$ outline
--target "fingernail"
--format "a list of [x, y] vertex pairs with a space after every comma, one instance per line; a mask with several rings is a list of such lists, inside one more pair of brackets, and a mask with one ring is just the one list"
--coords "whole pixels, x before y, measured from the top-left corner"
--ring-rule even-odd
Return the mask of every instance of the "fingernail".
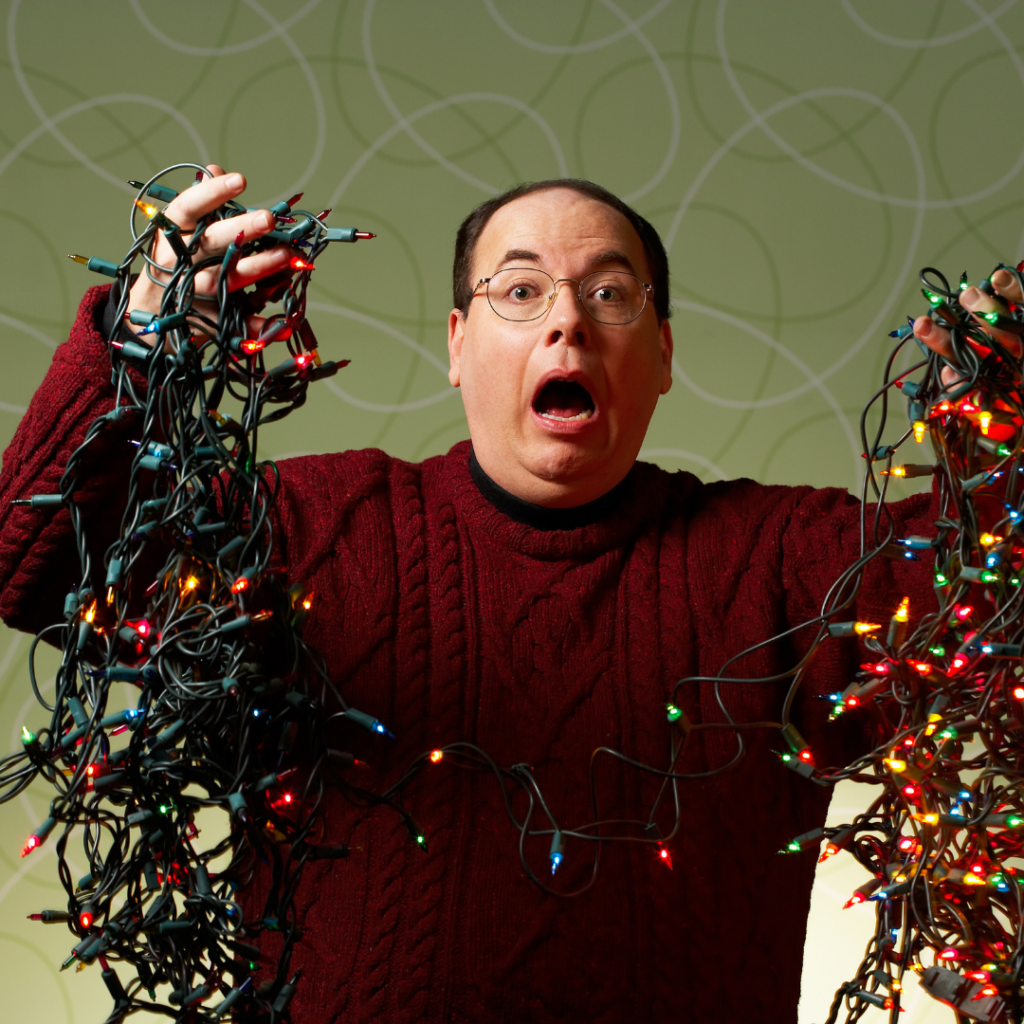
[[975, 287], [972, 286], [965, 290], [960, 297], [961, 304], [972, 304], [972, 305], [978, 301], [980, 294], [979, 290]]
[[237, 173], [232, 173], [227, 176], [225, 184], [230, 190], [240, 190], [244, 184], [244, 180], [241, 174]]
[[273, 223], [273, 219], [269, 213], [265, 211], [258, 214], [254, 219], [254, 226], [259, 230], [269, 229]]
[[918, 337], [925, 338], [931, 335], [934, 328], [933, 320], [926, 318], [922, 318], [915, 326], [915, 332]]

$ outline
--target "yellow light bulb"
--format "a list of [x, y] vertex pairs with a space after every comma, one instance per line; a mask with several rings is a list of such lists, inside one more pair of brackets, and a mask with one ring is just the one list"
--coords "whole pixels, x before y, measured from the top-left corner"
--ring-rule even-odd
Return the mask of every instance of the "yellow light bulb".
[[152, 219], [158, 211], [156, 207], [151, 204], [146, 203], [141, 200], [136, 200], [137, 207], [144, 213], [147, 218]]
[[86, 611], [84, 617], [86, 622], [91, 624], [94, 620], [96, 612], [96, 603], [95, 599]]
[[939, 818], [938, 814], [933, 812], [929, 812], [925, 813], [916, 813], [912, 815], [913, 818], [925, 824], [933, 825], [938, 824]]
[[981, 534], [979, 538], [980, 543], [985, 547], [989, 547], [1001, 541], [1003, 538], [986, 532]]
[[882, 628], [880, 624], [876, 624], [863, 622], [856, 622], [854, 625], [854, 630], [857, 635], [865, 635], [878, 630]]
[[311, 609], [312, 603], [311, 599], [305, 599], [302, 603], [302, 607], [307, 611]]
[[909, 619], [909, 597], [904, 597], [895, 613], [893, 617], [897, 622], [906, 623]]
[[907, 763], [905, 760], [898, 758], [893, 757], [889, 758], [884, 758], [883, 763], [894, 773], [899, 774], [905, 772], [907, 768]]
[[894, 477], [901, 478], [906, 476], [906, 466], [893, 466], [889, 471], [888, 475]]
[[982, 434], [986, 436], [988, 435], [989, 429], [992, 419], [992, 413], [988, 411], [981, 411], [979, 418], [979, 422]]
[[919, 443], [923, 442], [927, 427], [925, 422], [921, 420], [918, 420], [913, 422], [913, 430], [915, 442]]

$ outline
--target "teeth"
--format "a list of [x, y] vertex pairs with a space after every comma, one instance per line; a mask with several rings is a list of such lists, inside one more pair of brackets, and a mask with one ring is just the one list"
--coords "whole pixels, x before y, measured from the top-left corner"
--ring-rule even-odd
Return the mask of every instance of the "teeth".
[[570, 417], [562, 416], [558, 416], [548, 413], [539, 413], [544, 418], [561, 422], [572, 421], [580, 421], [589, 419], [592, 414], [592, 410], [586, 409], [580, 413]]

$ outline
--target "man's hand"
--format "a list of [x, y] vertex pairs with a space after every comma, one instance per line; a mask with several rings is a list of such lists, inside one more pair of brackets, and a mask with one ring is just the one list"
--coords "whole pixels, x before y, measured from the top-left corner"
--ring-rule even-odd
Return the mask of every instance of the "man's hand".
[[[982, 315], [988, 312], [1006, 312], [1000, 302], [980, 289], [972, 286], [961, 293], [959, 301], [963, 307], [971, 312], [980, 327], [1013, 355], [1019, 358], [1022, 350], [1021, 337], [1015, 334], [996, 330]], [[954, 359], [950, 330], [934, 322], [931, 317], [926, 315], [918, 318], [914, 323], [914, 335], [928, 347], [946, 358]], [[1015, 276], [1005, 270], [998, 270], [990, 277], [996, 293], [1014, 304], [1020, 304], [1023, 298]], [[945, 367], [942, 374], [943, 384], [948, 385], [956, 381], [957, 375], [951, 368]], [[980, 347], [971, 342], [975, 349]]]
[[[208, 168], [213, 176], [181, 192], [163, 211], [166, 217], [179, 226], [184, 235], [189, 235], [199, 220], [245, 190], [246, 180], [240, 173], [227, 174], [219, 166], [211, 164]], [[210, 224], [204, 233], [197, 254], [197, 260], [221, 255], [241, 231], [246, 241], [251, 241], [273, 230], [276, 220], [268, 210], [260, 210]], [[293, 252], [286, 246], [279, 247], [241, 259], [229, 276], [228, 288], [233, 291], [288, 268]], [[128, 309], [159, 313], [164, 290], [143, 270], [131, 289]], [[158, 265], [170, 267], [176, 263], [176, 257], [163, 232], [158, 231], [150, 256]], [[219, 267], [200, 272], [195, 279], [197, 301], [202, 296], [216, 295]], [[263, 320], [253, 317], [249, 329], [257, 332]], [[150, 267], [154, 277], [164, 281], [168, 276]], [[132, 327], [137, 332], [142, 328]]]

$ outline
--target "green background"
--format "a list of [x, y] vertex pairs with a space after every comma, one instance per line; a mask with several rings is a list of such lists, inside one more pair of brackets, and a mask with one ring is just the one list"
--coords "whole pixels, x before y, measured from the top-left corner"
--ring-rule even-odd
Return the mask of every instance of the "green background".
[[[371, 445], [412, 460], [444, 451], [467, 433], [459, 399], [445, 379], [452, 240], [460, 218], [482, 199], [517, 182], [567, 174], [594, 179], [629, 200], [663, 232], [673, 269], [675, 385], [658, 407], [644, 457], [712, 479], [744, 475], [767, 481], [858, 487], [857, 420], [891, 346], [886, 332], [923, 307], [915, 275], [926, 263], [979, 280], [995, 263], [1023, 256], [1024, 12], [1016, 0], [556, 0], [178, 0], [2, 1], [4, 45], [0, 53], [0, 332], [0, 432], [6, 444], [94, 276], [64, 258], [67, 251], [118, 259], [128, 247], [129, 178], [144, 178], [173, 161], [215, 161], [248, 174], [250, 204], [267, 204], [304, 189], [310, 208], [335, 207], [330, 222], [378, 232], [373, 243], [333, 247], [320, 262], [310, 290], [310, 315], [326, 358], [352, 358], [349, 369], [313, 389], [306, 409], [260, 436], [264, 458]], [[79, 1024], [102, 1021], [110, 1006], [96, 969], [56, 974], [71, 944], [65, 931], [24, 921], [27, 912], [61, 904], [50, 845], [24, 862], [16, 854], [46, 807], [41, 791], [0, 808], [0, 970], [5, 1018]], [[819, 871], [807, 950], [802, 1022], [824, 1019], [832, 990], [856, 965], [871, 919], [836, 909], [864, 876], [837, 857]], [[22, 721], [37, 725], [24, 666], [29, 640], [5, 630], [0, 638], [0, 747], [14, 748]], [[913, 992], [904, 1024], [949, 1018], [949, 1012]], [[856, 806], [857, 794], [840, 794], [834, 804]]]

